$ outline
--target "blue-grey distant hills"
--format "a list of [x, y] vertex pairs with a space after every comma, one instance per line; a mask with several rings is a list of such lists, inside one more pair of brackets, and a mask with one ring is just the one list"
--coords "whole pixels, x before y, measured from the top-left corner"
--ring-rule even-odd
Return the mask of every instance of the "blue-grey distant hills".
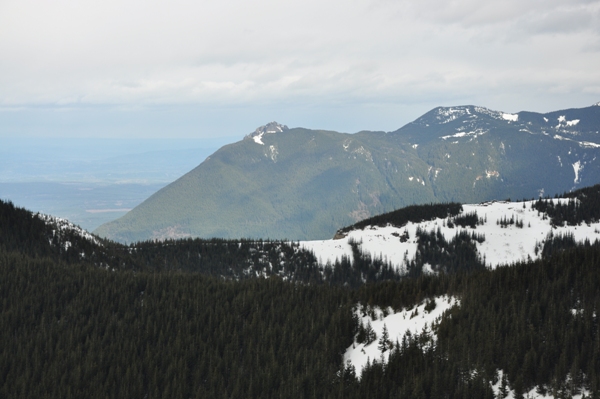
[[124, 216], [97, 229], [96, 234], [122, 242], [185, 237], [260, 238], [303, 240], [330, 238], [339, 228], [369, 217], [413, 204], [451, 201], [473, 203], [494, 199], [519, 199], [550, 195], [600, 183], [600, 103], [586, 108], [570, 109], [543, 114], [530, 112], [509, 114], [475, 106], [439, 107], [394, 132], [363, 131], [353, 134], [288, 127], [273, 122], [261, 127], [238, 142], [222, 147], [193, 170], [159, 191]]

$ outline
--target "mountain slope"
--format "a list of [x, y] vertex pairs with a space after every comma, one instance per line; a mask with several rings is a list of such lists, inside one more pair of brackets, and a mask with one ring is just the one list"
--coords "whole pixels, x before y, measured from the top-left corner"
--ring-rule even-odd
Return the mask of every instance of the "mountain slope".
[[[338, 231], [334, 240], [306, 241], [300, 243], [301, 247], [313, 252], [322, 264], [336, 265], [344, 257], [355, 263], [370, 259], [381, 259], [402, 274], [415, 274], [485, 267], [494, 269], [500, 266], [547, 257], [557, 250], [600, 241], [600, 184], [570, 193], [567, 197], [516, 202], [505, 201], [466, 205], [445, 214], [432, 211], [431, 206], [419, 206], [406, 208], [387, 214], [379, 215]], [[356, 253], [361, 253], [361, 259], [356, 259]]]
[[528, 112], [508, 114], [473, 106], [437, 108], [395, 132], [362, 132], [351, 134], [297, 128], [293, 129], [274, 123], [261, 127], [241, 141], [221, 148], [195, 169], [161, 190], [120, 219], [103, 225], [95, 231], [99, 235], [124, 242], [192, 236], [207, 237], [251, 237], [305, 239], [323, 239], [331, 236], [339, 226], [348, 225], [368, 217], [412, 204], [453, 201], [470, 203], [503, 198], [530, 198], [545, 194], [551, 195], [600, 182], [600, 106], [540, 114]]

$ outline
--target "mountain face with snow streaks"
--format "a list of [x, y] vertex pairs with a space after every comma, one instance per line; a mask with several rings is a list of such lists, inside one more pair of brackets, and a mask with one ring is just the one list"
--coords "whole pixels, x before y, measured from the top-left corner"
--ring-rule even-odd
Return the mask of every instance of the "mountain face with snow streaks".
[[156, 193], [123, 217], [98, 228], [95, 233], [108, 238], [125, 242], [141, 240], [189, 237], [262, 238], [302, 240], [330, 238], [339, 227], [409, 205], [442, 202], [476, 203], [493, 200], [528, 198], [557, 194], [600, 183], [600, 105], [585, 108], [557, 111], [544, 114], [529, 112], [510, 114], [476, 106], [438, 107], [394, 132], [365, 131], [353, 134], [289, 127], [273, 122], [260, 127], [240, 141], [221, 148], [196, 168]]

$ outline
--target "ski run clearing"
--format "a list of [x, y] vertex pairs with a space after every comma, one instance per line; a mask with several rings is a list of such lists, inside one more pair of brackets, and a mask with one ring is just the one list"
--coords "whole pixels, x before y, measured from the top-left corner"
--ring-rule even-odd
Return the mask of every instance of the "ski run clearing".
[[[415, 259], [418, 243], [416, 233], [418, 228], [425, 232], [440, 231], [448, 242], [460, 231], [474, 232], [486, 238], [482, 243], [476, 242], [478, 254], [484, 260], [487, 267], [494, 269], [501, 265], [507, 265], [530, 259], [534, 260], [540, 258], [542, 246], [551, 233], [555, 236], [567, 234], [572, 234], [576, 242], [581, 243], [587, 239], [592, 243], [600, 238], [600, 223], [553, 227], [549, 218], [532, 207], [534, 201], [522, 202], [490, 202], [474, 205], [464, 205], [461, 215], [477, 213], [478, 218], [483, 219], [484, 223], [473, 228], [457, 226], [448, 227], [449, 218], [414, 223], [410, 222], [400, 228], [389, 225], [385, 227], [369, 226], [361, 230], [350, 231], [344, 238], [335, 240], [308, 241], [300, 242], [301, 246], [314, 252], [321, 264], [333, 264], [344, 257], [352, 260], [351, 241], [358, 243], [361, 252], [388, 262], [397, 270], [401, 272], [405, 271], [407, 263]], [[500, 225], [500, 220], [512, 218], [521, 222], [524, 227], [520, 228], [513, 224], [506, 227]], [[553, 199], [553, 201], [567, 203], [569, 199]], [[399, 238], [406, 234], [410, 237], [404, 242]]]

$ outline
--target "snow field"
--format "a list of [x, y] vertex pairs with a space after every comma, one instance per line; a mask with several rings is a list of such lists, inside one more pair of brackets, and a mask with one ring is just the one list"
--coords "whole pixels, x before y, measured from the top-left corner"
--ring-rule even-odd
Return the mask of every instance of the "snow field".
[[[309, 241], [299, 242], [303, 248], [313, 251], [322, 264], [333, 264], [344, 256], [352, 260], [351, 240], [358, 243], [362, 252], [372, 257], [386, 260], [399, 271], [405, 271], [407, 263], [415, 258], [418, 245], [416, 233], [418, 227], [427, 232], [440, 231], [448, 242], [452, 240], [459, 231], [474, 232], [485, 237], [484, 243], [476, 242], [477, 250], [481, 258], [485, 260], [487, 266], [493, 269], [500, 266], [530, 259], [534, 260], [540, 257], [543, 244], [551, 232], [555, 236], [563, 234], [572, 234], [577, 242], [581, 243], [588, 239], [592, 242], [600, 238], [600, 223], [586, 225], [553, 227], [549, 218], [531, 207], [534, 201], [522, 202], [491, 202], [474, 205], [463, 205], [462, 215], [476, 212], [478, 217], [485, 223], [474, 228], [456, 226], [448, 227], [449, 218], [415, 223], [409, 223], [402, 227], [377, 227], [369, 226], [362, 230], [354, 230], [348, 233], [346, 237], [336, 240]], [[522, 229], [513, 224], [503, 228], [498, 222], [504, 218], [509, 219], [513, 218], [523, 224]], [[403, 243], [399, 238], [408, 233], [409, 239]], [[566, 203], [568, 199], [554, 199], [555, 202], [560, 201]]]

